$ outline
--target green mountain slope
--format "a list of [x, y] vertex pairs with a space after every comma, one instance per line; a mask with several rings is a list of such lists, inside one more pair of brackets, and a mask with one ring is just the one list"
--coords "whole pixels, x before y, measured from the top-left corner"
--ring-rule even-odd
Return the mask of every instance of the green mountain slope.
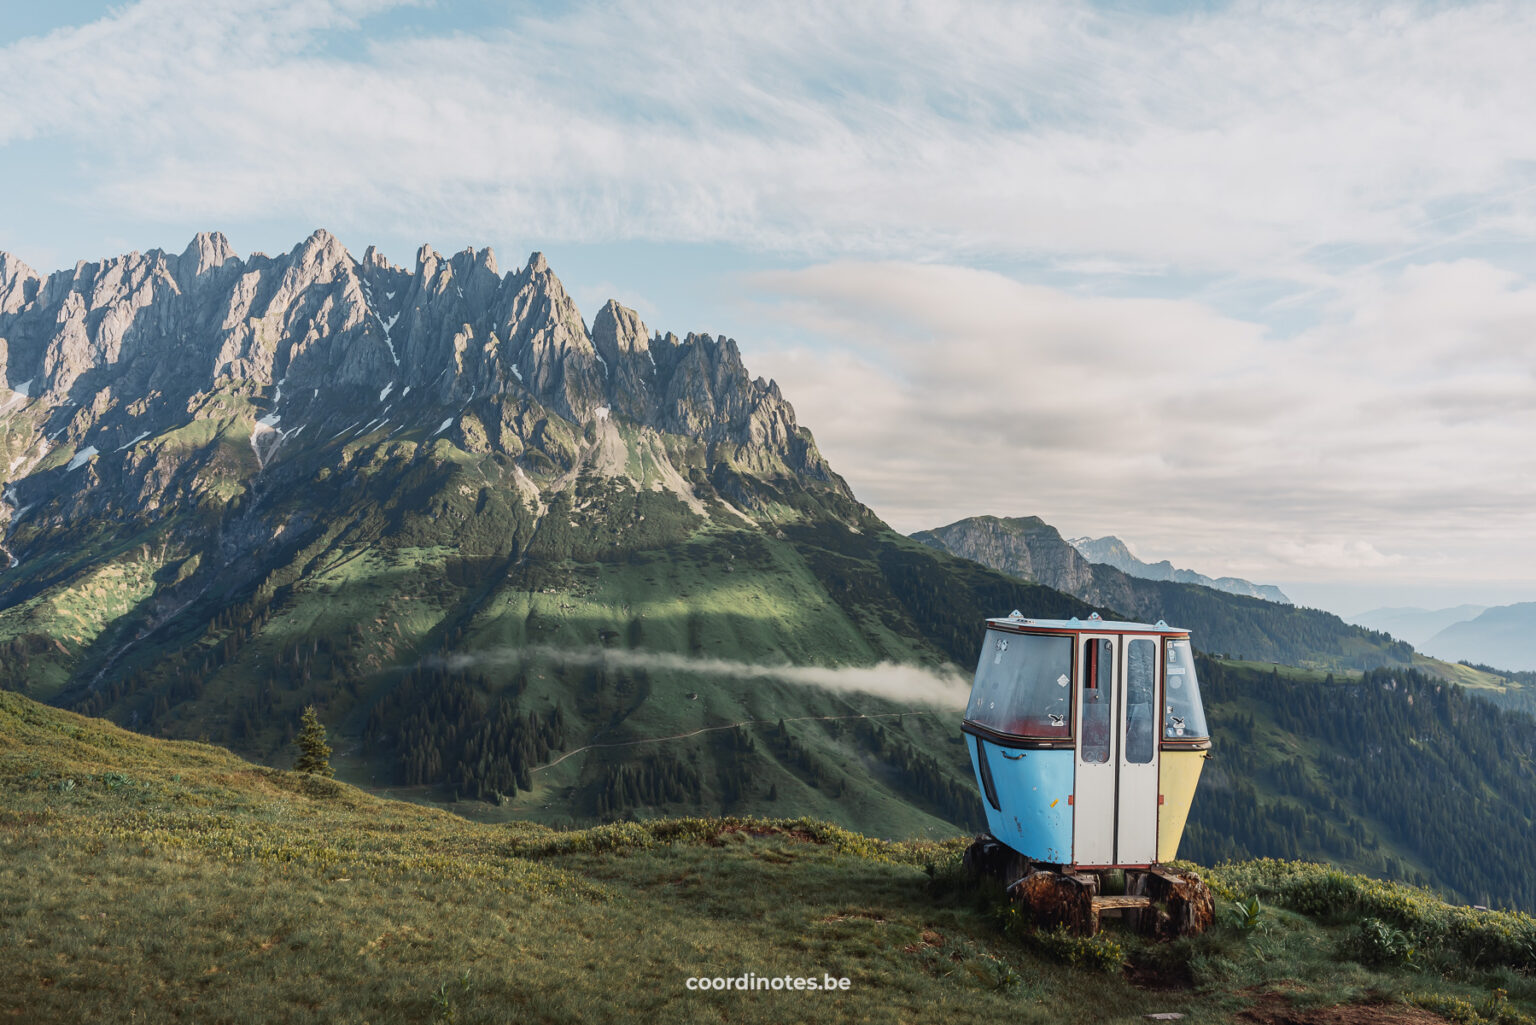
[[[6, 667], [13, 688], [169, 736], [210, 738], [269, 761], [281, 756], [298, 708], [314, 702], [343, 739], [341, 764], [348, 779], [380, 786], [413, 786], [421, 797], [493, 801], [504, 814], [589, 822], [650, 809], [768, 812], [780, 794], [824, 817], [886, 836], [944, 832], [976, 823], [969, 770], [953, 719], [962, 688], [950, 663], [973, 658], [977, 623], [1000, 608], [1029, 607], [1061, 615], [1086, 614], [1088, 607], [1064, 596], [938, 555], [877, 527], [856, 535], [841, 525], [802, 524], [773, 537], [755, 529], [712, 526], [679, 533], [668, 548], [614, 547], [569, 558], [571, 536], [543, 532], [523, 551], [466, 558], [450, 534], [437, 546], [403, 545], [397, 535], [312, 541], [267, 570], [253, 594], [234, 593], [197, 619], [185, 614], [156, 626], [143, 611], [119, 616], [105, 640], [78, 648], [22, 637]], [[933, 667], [859, 675], [862, 690], [829, 690], [773, 676], [775, 666], [874, 667], [887, 662]], [[743, 727], [673, 744], [591, 749], [534, 778], [528, 772], [554, 750], [620, 743], [740, 723]], [[560, 724], [532, 744], [507, 734], [467, 737], [503, 706], [508, 717]], [[689, 786], [608, 793], [625, 772], [688, 776]], [[89, 583], [50, 590], [61, 602], [89, 592]], [[605, 512], [603, 499], [577, 487], [588, 513]]]
[[[1002, 916], [998, 894], [970, 886], [955, 868], [962, 841], [887, 844], [808, 819], [686, 819], [562, 832], [527, 823], [484, 825], [323, 780], [252, 765], [209, 745], [159, 741], [0, 692], [0, 945], [0, 1015], [38, 1023], [143, 1019], [245, 1022], [771, 1022], [1005, 1018], [1025, 1022], [1135, 1022], [1152, 1013], [1180, 1013], [1192, 1024], [1245, 1021], [1434, 1023], [1433, 1007], [1461, 1022], [1524, 1022], [1536, 1007], [1530, 917], [1450, 908], [1417, 891], [1302, 865], [1257, 862], [1223, 867], [1208, 875], [1223, 898], [1214, 930], [1174, 945], [1150, 944], [1113, 926], [1095, 943], [1043, 937]], [[745, 976], [849, 979], [846, 990], [695, 991], [688, 979]], [[1231, 901], [1257, 893], [1270, 905], [1247, 930]], [[1411, 966], [1399, 948], [1409, 931], [1416, 937]]]
[[1331, 613], [1285, 605], [1193, 584], [1133, 577], [1112, 566], [1090, 562], [1052, 527], [1036, 517], [1002, 518], [981, 515], [913, 535], [915, 540], [1023, 579], [1035, 581], [1138, 620], [1154, 622], [1160, 619], [1192, 630], [1199, 648], [1240, 658], [1304, 666], [1363, 669], [1382, 665], [1409, 664], [1413, 658], [1412, 647], [1387, 635], [1345, 623]]

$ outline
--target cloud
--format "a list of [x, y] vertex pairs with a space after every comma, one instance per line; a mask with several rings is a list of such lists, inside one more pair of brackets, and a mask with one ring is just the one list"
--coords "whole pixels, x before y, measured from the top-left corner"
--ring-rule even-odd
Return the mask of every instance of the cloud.
[[386, 31], [391, 0], [222, 2], [143, 0], [86, 25], [0, 47], [0, 147], [40, 138], [70, 144], [78, 157], [47, 202], [217, 225], [239, 218], [283, 217], [418, 237], [508, 235], [558, 241], [633, 239], [716, 242], [778, 252], [933, 260], [1036, 259], [1074, 273], [1147, 274], [1178, 268], [1319, 283], [1348, 263], [1514, 230], [1528, 233], [1536, 201], [1526, 182], [1536, 136], [1517, 129], [1535, 83], [1536, 9], [1521, 4], [1389, 5], [1234, 4], [1171, 16], [1060, 3], [779, 4], [623, 2], [513, 11], [504, 25], [457, 32], [452, 7], [441, 10], [442, 27], [402, 34]]
[[754, 369], [776, 375], [840, 472], [896, 525], [914, 529], [982, 511], [1045, 513], [1073, 531], [1130, 533], [1147, 553], [1261, 573], [1288, 567], [1283, 552], [1381, 552], [1383, 574], [1431, 564], [1513, 576], [1534, 563], [1532, 432], [1536, 302], [1523, 255], [1536, 226], [1536, 135], [1522, 128], [1536, 81], [1536, 6], [1513, 3], [1230, 3], [1170, 14], [1068, 3], [749, 4], [617, 2], [494, 9], [497, 25], [470, 25], [456, 4], [413, 19], [404, 0], [141, 0], [85, 25], [0, 45], [0, 164], [13, 184], [0, 223], [43, 235], [0, 239], [29, 256], [59, 250], [69, 224], [176, 224], [176, 242], [193, 228], [297, 223], [369, 238], [706, 243], [811, 268], [754, 280], [768, 322], [806, 341], [769, 348], [741, 333]]
[[839, 667], [766, 665], [638, 650], [595, 648], [569, 649], [541, 646], [497, 648], [449, 655], [441, 660], [448, 669], [521, 665], [530, 660], [549, 660], [573, 667], [603, 666], [659, 673], [698, 675], [737, 680], [769, 679], [841, 693], [875, 696], [892, 702], [925, 704], [953, 710], [964, 710], [972, 680], [955, 669], [940, 671], [917, 666], [883, 663], [869, 667]]
[[1269, 545], [1269, 553], [1285, 564], [1307, 570], [1346, 570], [1375, 569], [1402, 562], [1402, 555], [1385, 555], [1367, 541], [1350, 541], [1308, 542], [1282, 539]]
[[761, 318], [808, 342], [784, 342], [753, 353], [754, 364], [778, 379], [822, 449], [862, 498], [902, 531], [933, 527], [974, 514], [1041, 515], [1069, 532], [1126, 535], [1148, 552], [1213, 573], [1234, 569], [1278, 576], [1306, 568], [1319, 574], [1427, 572], [1528, 578], [1536, 557], [1536, 455], [1522, 440], [1536, 434], [1536, 288], [1487, 263], [1462, 259], [1359, 280], [1317, 327], [1280, 339], [1259, 324], [1223, 315], [1195, 301], [1093, 297], [1018, 282], [992, 272], [906, 263], [840, 263], [754, 276]]

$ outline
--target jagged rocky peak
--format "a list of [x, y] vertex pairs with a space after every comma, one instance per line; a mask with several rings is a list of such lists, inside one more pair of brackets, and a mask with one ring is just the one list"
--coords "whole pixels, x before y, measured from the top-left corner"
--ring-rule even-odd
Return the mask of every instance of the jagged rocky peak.
[[649, 347], [647, 331], [637, 312], [622, 305], [616, 300], [610, 299], [599, 311], [593, 320], [592, 339], [598, 351], [605, 359], [616, 362], [627, 356], [647, 353]]
[[[123, 440], [202, 406], [200, 396], [216, 387], [254, 388], [273, 406], [256, 410], [288, 432], [301, 424], [356, 423], [359, 416], [427, 416], [434, 427], [449, 412], [476, 401], [495, 401], [509, 418], [530, 399], [549, 412], [581, 424], [609, 414], [657, 430], [739, 447], [746, 462], [829, 475], [776, 385], [748, 374], [734, 339], [651, 333], [637, 312], [611, 300], [598, 311], [590, 328], [542, 253], [534, 251], [520, 268], [503, 276], [491, 248], [466, 248], [448, 256], [421, 245], [413, 269], [392, 264], [372, 245], [356, 261], [335, 235], [322, 228], [284, 254], [241, 259], [222, 232], [199, 232], [178, 256], [155, 251], [77, 265], [43, 280], [13, 257], [0, 258], [0, 370], [11, 383], [36, 379], [29, 392], [61, 416], [66, 399], [91, 408], [109, 391], [134, 422]], [[85, 445], [109, 419], [75, 432]]]
[[503, 343], [502, 358], [512, 376], [561, 415], [582, 423], [592, 418], [595, 410], [608, 404], [607, 367], [597, 353], [579, 310], [540, 252], [534, 252], [521, 270], [505, 279], [497, 305], [494, 330]]
[[607, 371], [607, 391], [610, 406], [615, 413], [648, 424], [655, 422], [657, 415], [656, 400], [658, 365], [651, 352], [646, 327], [637, 313], [610, 299], [594, 317], [591, 334], [593, 344]]
[[41, 283], [41, 277], [27, 264], [8, 252], [0, 251], [0, 315], [13, 313], [34, 300]]
[[295, 266], [301, 270], [312, 268], [317, 274], [334, 275], [336, 269], [344, 267], [350, 270], [353, 262], [347, 248], [325, 228], [317, 228], [307, 239], [292, 250]]
[[207, 271], [222, 266], [225, 262], [239, 259], [223, 232], [199, 232], [185, 249], [180, 259], [180, 268], [194, 277], [200, 276]]
[[393, 267], [378, 249], [376, 245], [371, 244], [366, 248], [360, 263], [366, 268], [378, 270], [387, 270]]
[[493, 303], [503, 284], [503, 280], [498, 273], [497, 264], [493, 250], [489, 247], [479, 250], [467, 247], [449, 260], [456, 286], [456, 295], [471, 307], [478, 318]]

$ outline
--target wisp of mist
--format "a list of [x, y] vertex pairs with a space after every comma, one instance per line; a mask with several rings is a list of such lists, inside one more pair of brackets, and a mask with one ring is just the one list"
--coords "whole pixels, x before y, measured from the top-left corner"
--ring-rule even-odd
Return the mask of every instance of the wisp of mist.
[[576, 667], [598, 666], [743, 679], [771, 679], [843, 693], [856, 693], [895, 701], [920, 703], [961, 711], [966, 705], [971, 681], [957, 670], [942, 671], [916, 666], [885, 662], [869, 667], [838, 667], [769, 665], [666, 653], [594, 647], [571, 649], [538, 645], [525, 647], [501, 647], [470, 653], [451, 654], [435, 661], [451, 670], [513, 665], [531, 659], [545, 660]]

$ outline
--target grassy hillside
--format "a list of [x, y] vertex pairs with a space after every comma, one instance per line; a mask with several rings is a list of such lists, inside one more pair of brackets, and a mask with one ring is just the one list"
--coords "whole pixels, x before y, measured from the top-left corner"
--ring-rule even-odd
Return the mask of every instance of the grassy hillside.
[[[1159, 946], [1111, 929], [1095, 943], [1037, 935], [1002, 913], [996, 893], [968, 884], [954, 868], [961, 841], [884, 843], [810, 820], [686, 819], [563, 832], [530, 823], [479, 824], [415, 805], [377, 799], [349, 786], [255, 766], [211, 746], [150, 739], [9, 694], [0, 694], [0, 942], [0, 1013], [31, 1022], [166, 1020], [239, 1022], [882, 1021], [997, 1018], [1028, 1022], [1133, 1022], [1152, 1012], [1183, 1012], [1186, 1022], [1435, 1022], [1434, 1007], [1459, 1022], [1528, 1022], [1535, 1007], [1536, 922], [1524, 915], [1462, 912], [1408, 889], [1301, 865], [1260, 862], [1222, 867], [1209, 874], [1222, 898], [1216, 928], [1200, 939]], [[747, 974], [848, 978], [846, 992], [690, 992], [688, 978]], [[1255, 895], [1270, 903], [1247, 927], [1232, 901]]]

